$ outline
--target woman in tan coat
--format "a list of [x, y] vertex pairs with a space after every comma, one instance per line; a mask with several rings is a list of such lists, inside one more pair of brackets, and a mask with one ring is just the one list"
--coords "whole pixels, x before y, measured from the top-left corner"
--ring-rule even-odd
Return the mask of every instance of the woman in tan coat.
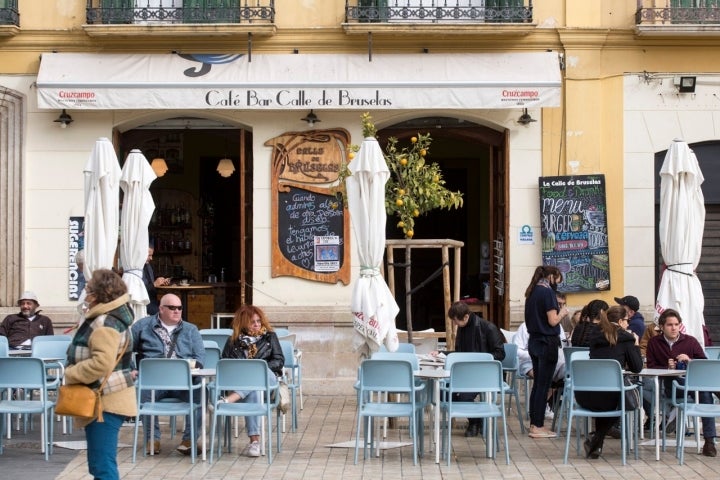
[[120, 276], [110, 270], [101, 269], [94, 271], [86, 287], [86, 298], [88, 309], [84, 320], [79, 325], [68, 351], [68, 365], [65, 372], [66, 384], [84, 384], [98, 389], [107, 376], [101, 398], [101, 407], [96, 418], [78, 418], [77, 423], [85, 428], [88, 448], [87, 452], [89, 473], [96, 479], [109, 480], [119, 479], [117, 460], [117, 448], [119, 431], [125, 417], [137, 415], [136, 394], [131, 369], [132, 341], [130, 328], [134, 318], [132, 310], [128, 304], [129, 298], [126, 287]]

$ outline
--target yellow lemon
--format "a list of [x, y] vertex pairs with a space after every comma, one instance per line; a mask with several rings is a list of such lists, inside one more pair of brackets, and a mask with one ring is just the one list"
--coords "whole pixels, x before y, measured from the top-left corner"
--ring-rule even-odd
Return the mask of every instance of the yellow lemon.
[[404, 157], [400, 159], [400, 164], [404, 166], [407, 165], [408, 161], [406, 157], [405, 159]]
[[398, 198], [396, 201], [396, 204], [398, 207], [403, 206], [404, 203], [402, 199]]
[[420, 154], [422, 157], [426, 156], [427, 152], [426, 149], [422, 149], [420, 150]]
[[406, 224], [402, 221], [400, 221], [397, 223], [397, 227], [399, 228], [403, 228], [405, 225]]
[[407, 230], [406, 235], [408, 238], [412, 238], [414, 235], [414, 231], [412, 230]]
[[398, 195], [403, 196], [401, 195], [405, 195], [405, 190], [401, 188], [399, 189], [398, 190]]
[[411, 143], [417, 143], [418, 140], [417, 137], [411, 137]]
[[418, 217], [420, 214], [419, 210], [417, 209], [416, 208], [413, 212], [413, 216], [416, 217]]
[[352, 160], [353, 159], [355, 158], [355, 153], [351, 151], [348, 154], [348, 159]]

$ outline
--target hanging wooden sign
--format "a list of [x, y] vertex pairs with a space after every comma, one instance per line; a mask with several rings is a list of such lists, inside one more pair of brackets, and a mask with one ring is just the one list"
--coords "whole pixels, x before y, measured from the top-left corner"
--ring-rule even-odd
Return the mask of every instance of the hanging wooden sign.
[[329, 283], [342, 282], [347, 285], [350, 280], [349, 216], [341, 198], [335, 194], [333, 183], [337, 181], [342, 164], [346, 156], [350, 138], [349, 132], [343, 129], [329, 129], [300, 132], [289, 132], [266, 141], [264, 145], [273, 147], [272, 162], [272, 277], [291, 276]]

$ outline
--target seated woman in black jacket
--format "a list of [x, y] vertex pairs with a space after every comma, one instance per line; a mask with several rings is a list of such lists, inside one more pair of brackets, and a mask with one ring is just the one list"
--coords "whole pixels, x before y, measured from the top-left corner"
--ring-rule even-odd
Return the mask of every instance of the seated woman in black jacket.
[[[232, 324], [233, 333], [227, 342], [222, 354], [222, 358], [239, 359], [261, 359], [266, 361], [269, 368], [268, 375], [271, 385], [278, 385], [277, 377], [281, 377], [284, 361], [282, 349], [277, 336], [271, 327], [263, 311], [257, 307], [249, 305], [243, 305], [235, 314]], [[243, 454], [252, 457], [259, 457], [261, 453], [259, 438], [260, 440], [259, 417], [253, 416], [245, 417], [246, 428], [250, 441], [247, 447], [243, 450]], [[260, 402], [259, 391], [236, 391], [230, 393], [223, 401], [230, 403], [239, 401], [246, 402]]]
[[[616, 359], [624, 369], [637, 373], [643, 369], [643, 363], [638, 344], [637, 336], [621, 327], [618, 323], [628, 316], [622, 306], [613, 306], [608, 309], [607, 313], [601, 313], [598, 327], [589, 339], [590, 359]], [[576, 397], [577, 402], [584, 408], [596, 411], [607, 411], [616, 409], [620, 401], [619, 392], [577, 392]], [[595, 431], [585, 442], [584, 446], [587, 458], [598, 458], [601, 453], [605, 436], [610, 429], [617, 421], [619, 417], [595, 417]]]
[[600, 315], [608, 310], [609, 306], [606, 302], [600, 299], [595, 299], [588, 303], [582, 310], [580, 317], [580, 321], [572, 331], [571, 342], [572, 347], [589, 347], [590, 338], [596, 333], [600, 319]]

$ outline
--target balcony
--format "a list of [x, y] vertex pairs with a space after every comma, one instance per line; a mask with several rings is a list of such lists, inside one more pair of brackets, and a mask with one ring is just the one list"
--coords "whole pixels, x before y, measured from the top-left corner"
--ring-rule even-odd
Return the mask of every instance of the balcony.
[[91, 36], [141, 34], [164, 36], [223, 36], [233, 34], [250, 33], [269, 35], [275, 34], [275, 13], [274, 0], [87, 0], [85, 31]]
[[346, 20], [343, 26], [348, 33], [385, 32], [415, 34], [500, 34], [514, 34], [526, 35], [534, 29], [532, 0], [346, 0]]
[[637, 0], [638, 7], [636, 14], [636, 31], [638, 35], [653, 36], [720, 36], [720, 0]]
[[19, 33], [19, 16], [17, 4], [17, 0], [0, 0], [0, 36], [13, 36]]

